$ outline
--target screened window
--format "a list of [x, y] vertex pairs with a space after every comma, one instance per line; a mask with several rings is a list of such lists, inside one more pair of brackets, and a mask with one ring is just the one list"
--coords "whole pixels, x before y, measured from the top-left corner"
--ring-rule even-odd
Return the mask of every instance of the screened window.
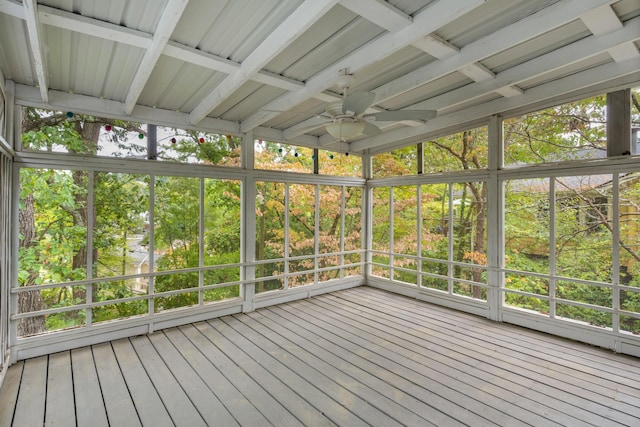
[[[20, 173], [20, 235], [18, 261], [18, 334], [23, 336], [76, 327], [228, 299], [239, 296], [240, 264], [240, 228], [237, 220], [240, 216], [240, 183], [236, 181], [202, 178], [148, 175], [78, 170], [21, 168]], [[205, 224], [200, 221], [206, 212]]]
[[303, 173], [313, 173], [314, 156], [312, 148], [301, 147], [262, 140], [257, 140], [254, 142], [255, 158], [254, 163], [256, 169], [294, 172]]
[[488, 166], [488, 136], [486, 127], [481, 127], [423, 142], [424, 169], [423, 173], [437, 173], [477, 169], [486, 169]]
[[504, 121], [504, 159], [505, 165], [522, 165], [602, 158], [606, 156], [606, 96], [603, 95], [550, 108], [510, 119]]
[[362, 188], [351, 186], [269, 182], [258, 182], [256, 202], [256, 293], [316, 284], [333, 279], [362, 274], [361, 218]]

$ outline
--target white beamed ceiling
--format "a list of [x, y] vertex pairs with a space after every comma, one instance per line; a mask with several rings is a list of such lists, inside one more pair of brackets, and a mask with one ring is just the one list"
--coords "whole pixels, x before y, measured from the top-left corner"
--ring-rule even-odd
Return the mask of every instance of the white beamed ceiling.
[[479, 123], [490, 115], [526, 111], [528, 106], [550, 105], [559, 97], [640, 85], [640, 0], [157, 0], [0, 0], [0, 91], [13, 91], [19, 104], [226, 133], [253, 132], [254, 137], [313, 147], [335, 147], [317, 117], [329, 102], [340, 99], [340, 88], [335, 84], [339, 70], [346, 68], [357, 78], [353, 89], [375, 92], [373, 111], [422, 108], [439, 110], [437, 118], [427, 122], [379, 123], [384, 133], [374, 137], [363, 137], [339, 146], [354, 153], [376, 152], [416, 142], [457, 126]]

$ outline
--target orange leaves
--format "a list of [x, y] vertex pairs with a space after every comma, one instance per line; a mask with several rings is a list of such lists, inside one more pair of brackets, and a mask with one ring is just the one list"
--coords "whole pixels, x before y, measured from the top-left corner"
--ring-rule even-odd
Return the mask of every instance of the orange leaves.
[[463, 258], [472, 262], [479, 265], [487, 265], [487, 259], [486, 254], [482, 253], [483, 252], [471, 251], [466, 251]]

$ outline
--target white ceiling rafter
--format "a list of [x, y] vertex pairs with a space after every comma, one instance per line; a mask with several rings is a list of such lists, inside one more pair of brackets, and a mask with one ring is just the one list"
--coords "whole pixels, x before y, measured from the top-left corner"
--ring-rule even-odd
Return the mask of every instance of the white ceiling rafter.
[[[467, 65], [478, 61], [565, 24], [575, 19], [576, 14], [581, 14], [603, 5], [615, 2], [615, 0], [570, 0], [565, 2], [555, 4], [543, 10], [495, 32], [466, 46], [459, 53], [444, 60], [434, 62], [407, 74], [374, 90], [376, 97], [374, 103], [379, 103], [446, 75]], [[411, 44], [434, 32], [449, 20], [443, 17], [453, 13], [451, 2], [439, 1], [414, 17], [413, 24], [400, 32], [385, 35], [340, 61], [338, 66], [329, 67], [308, 81], [305, 90], [284, 95], [264, 108], [276, 111], [286, 110], [293, 107], [318, 86], [318, 90], [324, 90], [333, 83], [339, 69], [347, 67], [353, 70], [354, 64], [370, 64], [383, 57], [387, 48], [385, 42], [393, 43], [395, 49], [402, 45], [402, 35], [407, 34], [419, 24], [423, 32], [413, 36], [406, 44]], [[242, 121], [241, 130], [246, 131], [276, 116], [277, 113], [261, 111]], [[430, 26], [422, 23], [432, 17], [441, 17], [440, 24], [431, 22]], [[368, 55], [364, 59], [357, 56], [364, 52]], [[327, 70], [331, 70], [334, 74], [326, 75]]]
[[[460, 49], [434, 35], [430, 35], [412, 45], [439, 59], [443, 60], [458, 54]], [[458, 71], [476, 82], [481, 82], [495, 78], [495, 74], [480, 63], [475, 62], [464, 66]], [[515, 86], [499, 88], [496, 92], [506, 97], [516, 96], [523, 93], [520, 88]]]
[[153, 39], [153, 35], [141, 31], [99, 20], [87, 17], [81, 15], [50, 7], [41, 5], [39, 8], [39, 14], [41, 23], [58, 28], [67, 29], [75, 32], [92, 36], [145, 49], [149, 49], [152, 45]]
[[[289, 25], [292, 14], [299, 9], [322, 8], [324, 4], [309, 0], [282, 0], [261, 3], [260, 8], [247, 13], [241, 2], [224, 2], [225, 8], [212, 10], [204, 1], [192, 1], [174, 18], [163, 47], [157, 46], [163, 9], [171, 0], [163, 0], [161, 8], [148, 13], [157, 0], [139, 0], [124, 8], [120, 0], [82, 0], [80, 7], [70, 0], [17, 0], [0, 0], [0, 70], [8, 91], [16, 94], [16, 103], [97, 115], [105, 105], [105, 116], [237, 135], [249, 130], [255, 137], [310, 147], [342, 150], [330, 143], [323, 127], [327, 119], [314, 116], [329, 102], [343, 98], [335, 88], [339, 69], [347, 68], [361, 84], [353, 88], [373, 91], [375, 98], [367, 113], [395, 105], [406, 109], [437, 110], [439, 116], [426, 122], [378, 121], [383, 134], [355, 140], [351, 153], [380, 152], [484, 123], [488, 108], [509, 108], [498, 113], [510, 116], [606, 91], [637, 87], [640, 81], [635, 73], [608, 81], [623, 68], [640, 59], [640, 4], [635, 0], [417, 0], [406, 2], [387, 0], [334, 0], [328, 8]], [[547, 98], [527, 105], [520, 102], [535, 99], [536, 90], [566, 76], [600, 79], [597, 83], [571, 92], [546, 93]], [[36, 29], [42, 63], [39, 77], [31, 46], [34, 32], [27, 25], [27, 13], [32, 13], [31, 27]], [[207, 95], [217, 97], [201, 121], [195, 123], [195, 114]], [[158, 93], [154, 108], [138, 105], [152, 88]], [[146, 78], [141, 74], [140, 61], [152, 52], [155, 60], [148, 63]], [[584, 72], [593, 69], [609, 74], [598, 77]], [[472, 26], [475, 37], [465, 33]], [[43, 75], [47, 85], [39, 85]]]
[[284, 95], [265, 106], [265, 110], [256, 113], [244, 120], [241, 125], [241, 130], [245, 132], [254, 128], [275, 117], [279, 114], [273, 111], [285, 111], [296, 106], [310, 96], [322, 92], [334, 84], [340, 69], [347, 68], [353, 73], [394, 53], [397, 49], [409, 45], [459, 17], [484, 4], [485, 0], [461, 0], [453, 4], [445, 0], [441, 0], [431, 4], [424, 10], [415, 16], [411, 25], [397, 32], [384, 35], [331, 65], [308, 80], [304, 89]]
[[508, 69], [496, 75], [495, 79], [462, 87], [413, 105], [409, 108], [416, 109], [439, 109], [447, 106], [449, 107], [481, 97], [494, 91], [498, 92], [504, 88], [515, 85], [527, 80], [562, 68], [610, 50], [622, 44], [626, 44], [629, 39], [640, 40], [640, 34], [636, 29], [640, 24], [640, 16], [629, 21], [623, 29], [600, 36], [591, 36], [578, 41], [536, 58], [530, 60]]
[[25, 20], [25, 11], [23, 6], [21, 3], [17, 3], [13, 1], [5, 0], [0, 0], [0, 12], [14, 17], [20, 19]]
[[37, 0], [26, 0], [23, 2], [24, 8], [24, 12], [31, 49], [31, 53], [33, 57], [33, 63], [35, 70], [42, 100], [45, 104], [48, 100], [48, 80], [46, 60], [42, 46], [42, 33], [39, 22]]
[[400, 30], [408, 26], [412, 23], [412, 18], [403, 12], [387, 2], [383, 0], [341, 0], [340, 4], [346, 8], [388, 31], [395, 32]]
[[128, 114], [132, 112], [155, 66], [170, 38], [170, 37], [178, 23], [179, 19], [187, 5], [189, 0], [169, 0], [159, 20], [150, 46], [145, 53], [132, 80], [124, 105], [125, 112]]
[[73, 111], [84, 114], [91, 114], [96, 116], [126, 120], [134, 119], [143, 123], [152, 123], [186, 129], [223, 132], [234, 134], [239, 134], [239, 123], [220, 119], [208, 118], [197, 126], [189, 126], [189, 114], [138, 105], [135, 110], [135, 115], [131, 116], [124, 113], [121, 102], [53, 90], [50, 90], [49, 102], [44, 105], [39, 102], [36, 89], [22, 85], [16, 85], [16, 97], [20, 105], [24, 105], [61, 111]]
[[[207, 117], [196, 125], [190, 125], [189, 114], [185, 113], [144, 106], [137, 106], [132, 117], [123, 113], [122, 104], [116, 101], [91, 97], [54, 90], [50, 90], [50, 100], [46, 105], [42, 104], [38, 90], [30, 86], [16, 85], [16, 97], [19, 105], [30, 106], [60, 111], [75, 111], [79, 113], [88, 114], [108, 118], [137, 121], [182, 129], [191, 129], [206, 132], [240, 135], [239, 125], [237, 122]], [[284, 141], [283, 132], [277, 129], [258, 127], [253, 131], [256, 138], [278, 141]], [[308, 135], [301, 135], [290, 141], [306, 147], [319, 148], [319, 138]]]
[[[621, 29], [624, 25], [611, 7], [607, 5], [593, 10], [580, 16], [580, 18], [594, 35], [601, 35], [610, 33]], [[639, 53], [634, 43], [630, 42], [610, 48], [609, 53], [613, 60], [617, 62], [621, 62], [638, 57]]]
[[428, 133], [433, 132], [439, 128], [446, 128], [458, 123], [482, 118], [558, 96], [576, 91], [593, 85], [602, 82], [602, 76], [606, 76], [609, 81], [615, 80], [631, 75], [636, 79], [640, 79], [640, 60], [635, 59], [619, 63], [612, 62], [602, 65], [538, 86], [527, 91], [522, 96], [515, 98], [501, 98], [436, 118], [422, 126], [414, 128], [404, 128], [391, 131], [385, 134], [364, 139], [351, 143], [351, 151], [357, 152], [405, 140], [415, 140]]
[[625, 61], [629, 59], [637, 58], [640, 54], [634, 42], [627, 42], [616, 46], [608, 50], [609, 53], [615, 62], [621, 62]]
[[461, 68], [458, 71], [476, 82], [480, 82], [490, 80], [495, 78], [495, 74], [490, 70], [484, 66], [476, 62], [469, 64], [465, 65]]
[[199, 105], [195, 107], [191, 113], [191, 122], [195, 124], [203, 119], [229, 96], [260, 71], [271, 60], [295, 40], [339, 1], [337, 0], [307, 0], [290, 15], [241, 63], [239, 71], [229, 76], [201, 101]]
[[[149, 49], [153, 41], [152, 34], [133, 29], [43, 5], [39, 5], [38, 10], [41, 24], [63, 29], [69, 29], [75, 32], [144, 49]], [[169, 40], [161, 53], [175, 59], [227, 74], [237, 73], [241, 67], [239, 63]], [[264, 71], [260, 71], [251, 78], [257, 82], [289, 91], [298, 90], [304, 87], [304, 83], [296, 80]], [[25, 16], [24, 6], [7, 0], [0, 0], [0, 12], [24, 20]], [[339, 96], [328, 93], [319, 93], [314, 97], [324, 102], [330, 102], [341, 99]]]
[[[479, 39], [459, 50], [445, 41], [435, 37], [421, 38], [421, 43], [427, 43], [438, 47], [440, 55], [445, 59], [427, 65], [396, 80], [390, 82], [372, 91], [377, 95], [374, 102], [379, 103], [405, 92], [449, 74], [454, 69], [464, 73], [478, 83], [490, 82], [494, 83], [496, 76], [489, 70], [476, 62], [480, 60], [530, 39], [538, 35], [556, 28], [571, 20], [576, 7], [582, 7], [586, 10], [597, 8], [603, 3], [611, 3], [611, 0], [597, 0], [583, 1], [575, 0], [552, 6], [487, 36]], [[507, 84], [487, 84], [479, 87], [492, 89], [482, 95], [495, 91], [508, 99], [523, 94], [522, 89], [516, 86], [516, 82], [512, 81]], [[426, 101], [407, 108], [416, 109], [437, 109], [448, 104], [424, 106], [430, 101]], [[287, 129], [286, 135], [296, 136], [303, 126]], [[458, 95], [465, 94], [466, 87], [450, 92]], [[248, 129], [243, 122], [242, 129]], [[507, 82], [504, 78], [499, 82]], [[465, 100], [471, 99], [465, 96]]]
[[446, 59], [459, 53], [460, 49], [434, 34], [430, 34], [412, 43], [413, 46], [422, 50], [432, 56], [438, 59]]
[[606, 4], [588, 11], [580, 15], [580, 18], [590, 31], [595, 35], [602, 35], [620, 29], [623, 25], [609, 4]]
[[[150, 48], [152, 41], [152, 35], [144, 32], [101, 21], [76, 14], [45, 6], [39, 6], [41, 23], [60, 28], [67, 28], [80, 33], [145, 49]], [[236, 73], [240, 67], [239, 63], [169, 40], [161, 53], [166, 56], [210, 69], [228, 74]], [[302, 82], [263, 71], [254, 75], [253, 80], [265, 84], [287, 90], [298, 90], [304, 85]], [[321, 100], [327, 100], [328, 96], [322, 96]]]
[[464, 47], [458, 54], [443, 60], [431, 63], [405, 75], [374, 90], [376, 94], [375, 103], [383, 102], [393, 97], [445, 76], [453, 70], [459, 70], [465, 66], [479, 61], [544, 33], [550, 31], [575, 19], [576, 13], [585, 13], [604, 4], [610, 4], [616, 0], [572, 0], [567, 2], [557, 3], [515, 23], [501, 29]]

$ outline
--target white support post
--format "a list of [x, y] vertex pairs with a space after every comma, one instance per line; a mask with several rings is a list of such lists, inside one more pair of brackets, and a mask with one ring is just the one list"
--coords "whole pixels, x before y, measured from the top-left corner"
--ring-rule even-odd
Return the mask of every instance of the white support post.
[[[154, 228], [155, 222], [155, 214], [154, 210], [155, 202], [155, 174], [151, 174], [149, 182], [149, 243], [148, 247], [149, 259], [149, 272], [153, 273], [155, 269], [155, 258], [154, 254], [155, 248], [155, 232]], [[153, 319], [155, 303], [154, 293], [155, 294], [155, 279], [153, 275], [149, 275], [147, 292], [149, 296], [148, 303], [149, 333], [153, 333]]]
[[[420, 289], [422, 285], [422, 225], [422, 185], [417, 184], [416, 192], [417, 212], [416, 220], [417, 234], [417, 244], [416, 253], [417, 257], [416, 262], [416, 284], [418, 289]], [[422, 163], [419, 156], [419, 165]], [[422, 153], [422, 149], [420, 149], [418, 153]], [[420, 148], [423, 144], [419, 144]]]
[[390, 214], [389, 223], [389, 279], [393, 281], [394, 279], [394, 250], [395, 252], [394, 243], [395, 236], [394, 229], [394, 187], [390, 185], [389, 190], [389, 216]]
[[290, 220], [290, 185], [292, 185], [288, 182], [285, 183], [284, 206], [284, 280], [283, 287], [285, 290], [289, 288], [289, 268], [290, 246], [290, 232], [289, 234], [290, 226], [289, 228]]
[[[89, 304], [93, 303], [93, 288], [94, 284], [90, 281], [93, 277], [93, 265], [95, 261], [93, 258], [93, 238], [94, 220], [95, 218], [93, 212], [95, 212], [94, 195], [95, 172], [91, 171], [88, 171], [87, 194], [87, 231], [86, 254], [86, 272], [85, 276], [88, 281], [86, 285], [85, 292], [86, 303]], [[85, 311], [85, 327], [90, 327], [92, 323], [93, 307], [88, 307]]]
[[247, 281], [241, 287], [241, 295], [243, 299], [242, 312], [249, 312], [254, 310], [255, 285], [255, 269], [256, 227], [255, 205], [256, 203], [256, 181], [253, 173], [254, 167], [254, 157], [255, 153], [253, 132], [249, 131], [243, 135], [242, 150], [242, 165], [248, 172], [247, 176], [243, 182], [242, 193], [241, 223], [244, 225], [241, 228], [241, 252], [243, 256], [242, 262], [244, 263], [245, 267], [241, 269], [241, 280]]
[[503, 166], [503, 122], [500, 116], [495, 115], [489, 118], [488, 133], [489, 177], [487, 197], [487, 270], [488, 282], [487, 301], [489, 308], [488, 317], [492, 320], [501, 321], [501, 309], [503, 305], [504, 295], [501, 290], [504, 285], [504, 275], [503, 271], [504, 265], [504, 204], [503, 187], [498, 176], [498, 172]]
[[549, 178], [549, 194], [548, 198], [549, 208], [549, 269], [550, 276], [549, 285], [549, 316], [553, 319], [556, 315], [556, 278], [556, 215], [555, 192], [555, 179], [553, 176]]
[[448, 187], [448, 230], [447, 234], [448, 242], [448, 254], [447, 258], [448, 262], [448, 293], [453, 296], [454, 290], [453, 282], [454, 270], [453, 262], [454, 260], [454, 243], [453, 239], [454, 233], [454, 206], [453, 202], [454, 192], [454, 184], [449, 182]]
[[620, 195], [619, 182], [620, 174], [614, 173], [612, 183], [613, 183], [612, 206], [612, 258], [612, 282], [613, 286], [612, 305], [613, 310], [612, 321], [612, 329], [614, 333], [620, 333], [620, 287], [619, 289], [620, 281]]
[[318, 271], [319, 265], [319, 246], [320, 224], [320, 190], [321, 186], [318, 184], [316, 184], [315, 189], [315, 204], [314, 227], [314, 284], [318, 285], [319, 279], [319, 275]]
[[198, 272], [198, 306], [204, 306], [204, 293], [203, 289], [204, 283], [204, 276], [205, 272], [201, 269], [204, 267], [205, 235], [205, 190], [204, 177], [199, 177], [199, 202], [198, 245], [199, 246], [198, 265], [200, 269]]
[[[9, 303], [9, 334], [8, 338], [10, 351], [9, 362], [10, 364], [17, 361], [17, 352], [15, 347], [18, 337], [18, 320], [10, 320], [12, 315], [18, 314], [18, 294], [11, 292]], [[20, 168], [13, 167], [12, 198], [11, 214], [13, 219], [13, 223], [16, 224], [19, 217], [19, 205], [20, 201], [18, 195], [20, 194], [19, 187], [19, 180]], [[18, 269], [18, 257], [16, 256], [11, 259], [10, 289], [17, 287]], [[19, 246], [19, 227], [14, 226], [11, 233], [12, 249], [12, 254], [17, 254]]]
[[345, 223], [346, 197], [346, 190], [345, 186], [341, 186], [341, 212], [340, 235], [340, 253], [341, 251], [340, 260], [340, 277], [342, 280], [345, 276], [345, 257], [344, 253], [345, 249]]
[[[17, 342], [17, 321], [11, 321], [11, 315], [17, 314], [18, 306], [18, 298], [17, 294], [10, 293], [11, 289], [17, 286], [18, 270], [18, 256], [10, 256], [7, 267], [11, 270], [8, 275], [9, 280], [6, 285], [9, 296], [8, 307], [8, 312], [3, 314], [7, 316], [8, 328], [9, 364], [14, 363], [17, 359], [17, 353], [14, 346]], [[20, 110], [15, 103], [15, 83], [12, 81], [5, 81], [5, 100], [6, 110], [7, 136], [6, 140], [11, 146], [10, 148], [15, 149], [16, 145], [16, 141], [19, 141], [21, 136], [21, 117]], [[10, 186], [10, 213], [11, 224], [17, 224], [19, 216], [19, 205], [20, 201], [19, 194], [19, 168], [13, 165]], [[10, 240], [10, 254], [17, 254], [19, 245], [19, 231], [17, 226], [13, 226], [7, 236]]]
[[5, 101], [6, 109], [6, 115], [5, 119], [7, 130], [6, 141], [14, 151], [21, 147], [21, 121], [20, 108], [15, 103], [15, 82], [8, 80], [5, 84], [6, 97]]
[[[367, 185], [363, 190], [362, 199], [362, 205], [363, 209], [362, 216], [362, 238], [361, 243], [364, 250], [364, 258], [365, 263], [363, 269], [365, 280], [371, 275], [371, 263], [372, 259], [371, 255], [372, 243], [372, 229], [373, 189]], [[372, 179], [372, 157], [369, 153], [362, 156], [362, 170], [363, 178], [367, 180]]]

